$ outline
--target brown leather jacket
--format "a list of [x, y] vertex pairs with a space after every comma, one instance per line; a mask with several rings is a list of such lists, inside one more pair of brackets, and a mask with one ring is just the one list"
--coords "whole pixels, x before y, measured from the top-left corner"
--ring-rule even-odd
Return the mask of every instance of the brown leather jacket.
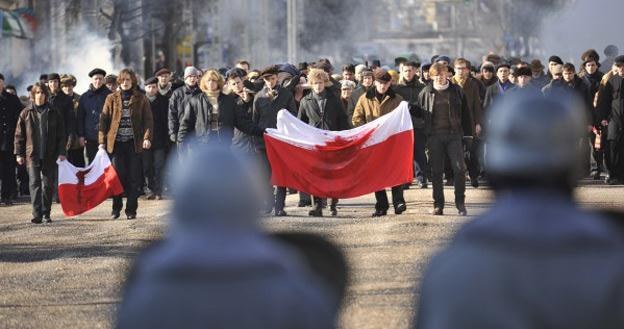
[[[99, 144], [104, 144], [108, 153], [113, 153], [118, 129], [122, 114], [122, 98], [121, 91], [117, 91], [107, 96], [107, 97], [100, 115], [98, 140]], [[140, 154], [143, 149], [143, 142], [147, 140], [151, 141], [153, 126], [153, 120], [148, 98], [136, 89], [134, 89], [130, 101], [130, 107], [133, 131], [134, 131], [135, 151]]]
[[364, 124], [372, 121], [390, 112], [400, 105], [399, 104], [404, 100], [399, 94], [395, 93], [392, 89], [388, 89], [381, 102], [375, 97], [375, 88], [373, 87], [360, 97], [356, 105], [353, 113], [352, 122], [354, 127], [360, 126]]
[[28, 166], [30, 166], [45, 142], [45, 153], [43, 161], [47, 165], [54, 164], [59, 155], [66, 155], [66, 150], [65, 146], [66, 140], [63, 116], [57, 109], [50, 107], [48, 111], [47, 128], [47, 138], [45, 141], [39, 140], [37, 132], [39, 128], [35, 120], [36, 112], [32, 103], [20, 113], [17, 126], [15, 131], [14, 146], [15, 150], [14, 152], [16, 156], [25, 157]]

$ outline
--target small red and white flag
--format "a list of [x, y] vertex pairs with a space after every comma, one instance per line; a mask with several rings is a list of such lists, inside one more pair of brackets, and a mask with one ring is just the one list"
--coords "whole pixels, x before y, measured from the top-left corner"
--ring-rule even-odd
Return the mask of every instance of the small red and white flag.
[[124, 190], [117, 174], [107, 154], [104, 150], [99, 150], [91, 164], [85, 168], [79, 168], [74, 166], [68, 161], [57, 161], [58, 167], [58, 194], [64, 214], [67, 216], [73, 216], [81, 214], [97, 206], [103, 202], [109, 197], [122, 194]]
[[413, 128], [407, 102], [402, 102], [395, 110], [365, 125], [347, 131], [331, 131], [321, 130], [304, 123], [285, 110], [279, 111], [277, 119], [277, 129], [268, 129], [264, 137], [267, 154], [272, 170], [272, 185], [289, 187], [318, 197], [337, 198], [349, 198], [363, 195], [386, 188], [411, 182], [413, 178]]

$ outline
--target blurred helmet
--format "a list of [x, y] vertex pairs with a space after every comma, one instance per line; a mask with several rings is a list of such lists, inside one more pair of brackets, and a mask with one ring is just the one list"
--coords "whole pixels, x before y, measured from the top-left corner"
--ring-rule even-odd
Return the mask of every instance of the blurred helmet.
[[494, 176], [503, 177], [525, 178], [539, 182], [556, 178], [563, 178], [569, 183], [574, 184], [582, 163], [579, 150], [579, 142], [584, 134], [588, 120], [581, 104], [573, 97], [556, 97], [544, 98], [537, 94], [519, 92], [505, 97], [493, 107], [489, 114], [488, 127], [488, 135], [486, 159], [486, 170]]

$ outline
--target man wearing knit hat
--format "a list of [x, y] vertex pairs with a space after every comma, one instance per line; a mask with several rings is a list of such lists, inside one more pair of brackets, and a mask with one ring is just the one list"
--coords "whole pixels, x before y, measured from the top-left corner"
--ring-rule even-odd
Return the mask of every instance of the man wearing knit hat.
[[592, 118], [594, 126], [590, 134], [590, 138], [592, 150], [592, 158], [591, 169], [593, 180], [601, 180], [601, 173], [604, 172], [604, 149], [601, 147], [596, 148], [596, 139], [600, 138], [598, 145], [606, 145], [606, 130], [597, 119], [594, 102], [597, 93], [600, 87], [600, 83], [604, 75], [599, 69], [600, 67], [600, 56], [593, 48], [585, 52], [581, 55], [582, 65], [582, 70], [580, 76], [588, 91], [590, 100], [592, 103], [592, 111], [594, 114]]
[[[403, 101], [402, 97], [391, 89], [392, 78], [384, 69], [379, 69], [374, 76], [374, 87], [368, 89], [364, 95], [360, 97], [355, 107], [352, 119], [353, 126], [360, 126], [372, 121], [394, 110]], [[371, 215], [374, 217], [386, 216], [389, 205], [387, 195], [385, 190], [375, 192], [376, 203], [375, 206], [375, 212]], [[394, 208], [395, 214], [402, 214], [406, 209], [406, 204], [403, 195], [403, 185], [392, 187], [392, 201]]]
[[170, 141], [177, 144], [177, 138], [180, 120], [184, 114], [184, 110], [190, 98], [200, 93], [200, 91], [197, 85], [201, 73], [197, 68], [190, 66], [185, 68], [184, 73], [184, 85], [173, 92], [169, 100], [168, 119], [168, 130]]
[[104, 78], [107, 74], [104, 70], [97, 68], [88, 73], [91, 79], [91, 83], [88, 90], [82, 94], [79, 100], [79, 105], [77, 115], [77, 133], [81, 146], [85, 147], [89, 164], [93, 161], [98, 150], [98, 130], [100, 115], [106, 99], [111, 92], [106, 86]]
[[147, 97], [149, 101], [153, 120], [153, 126], [151, 148], [143, 150], [142, 155], [143, 175], [146, 182], [148, 191], [146, 191], [147, 199], [150, 200], [154, 199], [158, 200], [162, 200], [163, 171], [166, 161], [166, 155], [169, 144], [168, 129], [168, 98], [160, 92], [159, 85], [159, 78], [153, 77], [146, 80], [144, 84]]

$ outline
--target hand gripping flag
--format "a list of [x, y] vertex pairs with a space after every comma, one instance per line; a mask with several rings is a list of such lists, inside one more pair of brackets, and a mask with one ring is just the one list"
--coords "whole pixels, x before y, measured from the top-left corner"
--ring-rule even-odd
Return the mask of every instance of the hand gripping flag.
[[395, 110], [365, 125], [347, 131], [328, 131], [315, 128], [302, 122], [285, 110], [278, 112], [277, 129], [268, 129], [264, 137], [267, 155], [272, 169], [272, 185], [288, 187], [320, 197], [343, 198], [356, 197], [386, 188], [411, 182], [413, 178], [413, 128], [407, 102], [402, 102]]
[[91, 164], [85, 168], [77, 168], [67, 161], [57, 161], [58, 165], [58, 193], [63, 211], [66, 216], [73, 216], [81, 214], [97, 206], [110, 197], [121, 194], [124, 190], [116, 172], [111, 163], [107, 153], [103, 150], [99, 150]]

